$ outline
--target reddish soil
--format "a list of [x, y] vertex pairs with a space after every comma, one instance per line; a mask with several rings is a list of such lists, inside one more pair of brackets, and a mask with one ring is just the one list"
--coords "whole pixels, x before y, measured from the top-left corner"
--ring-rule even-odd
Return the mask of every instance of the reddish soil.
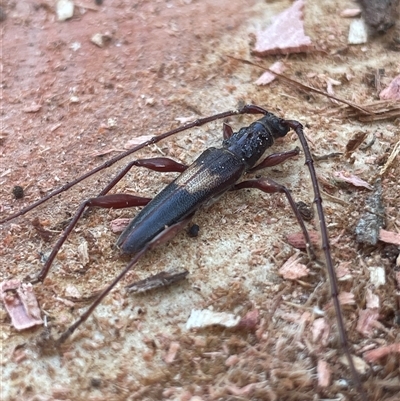
[[[316, 52], [256, 59], [250, 54], [255, 32], [291, 3], [287, 1], [205, 1], [189, 0], [151, 1], [106, 0], [99, 7], [88, 0], [76, 1], [74, 17], [62, 23], [56, 20], [53, 2], [3, 0], [1, 5], [5, 18], [0, 24], [2, 40], [0, 162], [0, 220], [118, 154], [132, 138], [159, 134], [179, 125], [178, 119], [193, 119], [236, 108], [240, 103], [256, 103], [285, 118], [302, 121], [314, 155], [344, 152], [349, 139], [357, 132], [366, 132], [365, 143], [376, 137], [372, 147], [357, 149], [352, 158], [340, 157], [315, 162], [321, 185], [335, 267], [345, 273], [340, 281], [340, 292], [355, 295], [343, 308], [350, 343], [369, 401], [395, 401], [400, 391], [398, 297], [395, 260], [400, 248], [380, 242], [374, 247], [357, 244], [354, 231], [371, 191], [335, 181], [333, 172], [346, 170], [373, 185], [399, 138], [399, 116], [370, 122], [347, 116], [344, 106], [278, 79], [266, 88], [252, 84], [263, 71], [227, 57], [246, 58], [267, 66], [282, 59], [287, 67], [285, 74], [305, 84], [325, 90], [328, 77], [341, 83], [333, 88], [337, 96], [364, 106], [377, 100], [377, 90], [372, 83], [378, 69], [386, 70], [379, 84], [384, 87], [400, 72], [399, 55], [392, 47], [393, 32], [371, 38], [366, 45], [350, 46], [346, 43], [350, 19], [340, 18], [340, 11], [355, 4], [345, 1], [307, 1], [304, 28], [316, 46]], [[300, 231], [284, 197], [247, 191], [228, 194], [194, 218], [201, 232], [195, 239], [182, 232], [168, 244], [147, 255], [74, 335], [59, 349], [52, 348], [50, 338], [57, 338], [89, 304], [87, 298], [107, 285], [129, 260], [119, 255], [108, 223], [116, 218], [133, 216], [136, 210], [96, 211], [82, 221], [61, 251], [46, 281], [33, 287], [48, 325], [17, 333], [4, 309], [1, 316], [2, 350], [1, 400], [240, 400], [281, 400], [358, 399], [339, 344], [334, 311], [330, 305], [328, 277], [322, 265], [307, 262], [310, 272], [306, 278], [289, 281], [278, 275], [278, 269], [295, 253], [286, 236]], [[43, 254], [48, 254], [67, 220], [82, 200], [96, 195], [125, 162], [121, 162], [23, 216], [0, 226], [1, 279], [22, 278], [41, 270]], [[190, 163], [204, 148], [220, 144], [222, 121], [190, 131], [134, 154], [136, 158], [165, 155]], [[243, 316], [260, 316], [258, 323], [246, 323], [240, 331], [215, 327], [189, 332], [184, 327], [192, 309], [209, 309]], [[311, 203], [314, 195], [301, 156], [264, 173], [289, 187], [296, 199]], [[398, 155], [381, 177], [387, 231], [400, 232], [399, 196], [400, 166]], [[127, 295], [123, 285], [170, 268], [186, 268], [190, 273], [187, 282], [143, 295]], [[152, 196], [177, 174], [159, 174], [136, 168], [117, 187], [117, 191]], [[356, 329], [372, 297], [378, 318], [372, 326]], [[285, 151], [299, 144], [293, 133], [277, 144], [274, 151]], [[32, 225], [35, 216], [52, 237], [47, 242]], [[97, 47], [90, 39], [97, 32], [109, 38], [103, 47]], [[372, 277], [377, 268], [383, 268], [385, 283], [378, 286]], [[229, 122], [237, 129], [255, 118], [233, 118]], [[17, 200], [12, 194], [16, 184], [24, 188], [25, 197]], [[371, 356], [368, 351], [392, 350], [388, 355]], [[325, 387], [321, 381], [322, 371], [332, 374]], [[307, 226], [314, 231], [319, 223], [314, 219]], [[83, 258], [87, 244], [90, 262]]]

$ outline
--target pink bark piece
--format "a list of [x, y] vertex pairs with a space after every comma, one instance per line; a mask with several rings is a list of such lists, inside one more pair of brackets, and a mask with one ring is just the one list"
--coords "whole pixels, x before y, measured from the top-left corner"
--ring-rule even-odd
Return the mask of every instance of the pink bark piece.
[[265, 30], [257, 33], [257, 41], [254, 49], [254, 53], [259, 56], [305, 52], [314, 49], [310, 38], [304, 34], [303, 15], [302, 10], [305, 4], [305, 0], [297, 0], [292, 6], [275, 17], [273, 23]]
[[32, 104], [23, 108], [23, 111], [26, 113], [33, 113], [38, 112], [41, 108], [43, 106], [35, 103], [32, 103]]
[[[272, 82], [276, 77], [276, 75], [269, 71], [265, 71], [255, 82], [256, 85], [266, 85]], [[283, 73], [286, 68], [283, 63], [282, 61], [278, 61], [271, 65], [268, 69], [272, 71], [280, 74]]]
[[252, 330], [256, 328], [260, 319], [260, 315], [259, 310], [255, 309], [251, 310], [252, 311], [247, 312], [245, 316], [241, 318], [241, 319], [238, 324], [238, 327], [250, 330]]
[[331, 371], [329, 366], [327, 362], [323, 360], [318, 360], [317, 371], [318, 380], [318, 384], [319, 386], [324, 388], [328, 387], [331, 382]]
[[281, 267], [278, 272], [284, 279], [295, 280], [308, 275], [309, 274], [309, 270], [306, 265], [299, 262], [300, 258], [299, 257], [299, 253], [296, 253], [287, 260]]
[[400, 245], [400, 234], [392, 231], [387, 231], [381, 228], [379, 231], [379, 239], [382, 241], [387, 243], [388, 244]]
[[354, 295], [353, 293], [349, 292], [342, 291], [338, 296], [339, 301], [341, 305], [353, 305], [355, 304]]
[[180, 347], [180, 344], [177, 342], [171, 342], [169, 349], [166, 355], [165, 356], [164, 361], [168, 364], [172, 363], [175, 359], [177, 353]]
[[377, 322], [379, 317], [379, 313], [377, 309], [364, 309], [366, 310], [361, 310], [359, 313], [359, 318], [357, 324], [356, 330], [362, 334], [363, 336], [368, 337], [372, 335], [373, 334], [373, 330], [376, 326], [376, 322]]
[[400, 75], [398, 75], [390, 82], [389, 86], [380, 92], [379, 96], [381, 100], [396, 100], [396, 101], [400, 100]]
[[[301, 231], [299, 232], [289, 234], [286, 236], [288, 243], [292, 246], [297, 249], [306, 249], [306, 242], [303, 234]], [[312, 245], [316, 247], [320, 245], [320, 235], [318, 231], [309, 231], [309, 235], [310, 239]]]
[[5, 281], [0, 284], [0, 296], [11, 319], [13, 326], [18, 330], [24, 330], [33, 326], [43, 324], [43, 321], [40, 316], [40, 309], [33, 291], [33, 286], [29, 283], [21, 283], [20, 280], [14, 279], [13, 280]]
[[361, 15], [361, 9], [359, 8], [347, 8], [340, 12], [340, 16], [344, 18], [352, 18], [357, 17]]
[[330, 334], [330, 327], [326, 319], [322, 318], [317, 318], [313, 323], [312, 328], [313, 342], [316, 343], [318, 342], [324, 346], [326, 346], [328, 342]]
[[333, 175], [338, 178], [342, 181], [344, 181], [358, 187], [363, 187], [372, 190], [373, 188], [371, 185], [357, 176], [352, 174], [347, 173], [347, 172], [340, 171], [338, 172], [334, 172]]
[[367, 362], [371, 363], [375, 362], [381, 358], [386, 357], [387, 355], [396, 353], [400, 354], [400, 343], [395, 343], [390, 345], [381, 347], [374, 350], [368, 351], [364, 354], [364, 358]]
[[121, 218], [113, 220], [110, 224], [110, 227], [113, 233], [119, 233], [125, 230], [125, 229], [129, 224], [132, 219], [128, 218]]
[[[354, 305], [355, 303], [354, 294], [350, 292], [341, 291], [338, 297], [340, 305]], [[332, 298], [326, 305], [324, 308], [326, 310], [332, 307], [333, 307], [333, 303]]]

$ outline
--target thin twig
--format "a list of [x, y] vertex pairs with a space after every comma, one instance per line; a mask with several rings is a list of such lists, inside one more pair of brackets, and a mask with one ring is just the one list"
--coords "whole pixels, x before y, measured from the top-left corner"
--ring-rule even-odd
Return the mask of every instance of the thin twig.
[[341, 103], [345, 104], [365, 114], [369, 115], [373, 115], [374, 113], [367, 109], [347, 100], [338, 97], [330, 94], [324, 91], [302, 83], [291, 78], [283, 74], [274, 71], [259, 64], [250, 61], [245, 59], [242, 59], [231, 56], [226, 56], [237, 61], [240, 61], [246, 64], [252, 65], [257, 67], [265, 71], [267, 71], [284, 80], [297, 86], [310, 91], [320, 94], [337, 101]]

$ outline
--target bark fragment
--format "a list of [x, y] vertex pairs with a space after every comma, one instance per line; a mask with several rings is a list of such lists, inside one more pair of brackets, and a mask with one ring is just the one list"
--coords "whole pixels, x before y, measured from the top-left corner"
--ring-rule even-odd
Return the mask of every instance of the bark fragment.
[[305, 0], [297, 0], [292, 6], [275, 17], [274, 21], [268, 28], [263, 31], [258, 33], [254, 53], [259, 56], [305, 52], [312, 50], [313, 46], [310, 37], [305, 34], [303, 20], [303, 9], [305, 4]]
[[11, 319], [13, 326], [18, 330], [24, 330], [37, 325], [43, 324], [43, 321], [40, 316], [40, 310], [38, 303], [34, 294], [32, 284], [28, 283], [23, 283], [19, 280], [14, 279], [7, 281], [3, 281], [0, 285], [0, 295], [6, 309]]

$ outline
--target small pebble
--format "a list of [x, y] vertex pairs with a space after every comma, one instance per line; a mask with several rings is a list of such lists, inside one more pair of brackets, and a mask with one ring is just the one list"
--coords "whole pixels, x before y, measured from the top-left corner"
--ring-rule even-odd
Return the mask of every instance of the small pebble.
[[99, 33], [95, 33], [91, 38], [92, 43], [93, 43], [99, 47], [103, 47], [104, 46], [103, 35]]
[[349, 32], [348, 39], [348, 43], [351, 44], [360, 44], [367, 43], [368, 38], [367, 29], [366, 25], [363, 19], [356, 19], [351, 22]]
[[64, 21], [72, 17], [74, 12], [74, 4], [72, 1], [68, 0], [59, 0], [56, 5], [56, 10], [57, 16], [59, 21]]
[[188, 231], [188, 235], [191, 237], [197, 237], [199, 232], [200, 228], [197, 224], [192, 224], [194, 225], [191, 225]]
[[22, 187], [20, 186], [15, 186], [12, 191], [13, 195], [14, 195], [15, 199], [22, 199], [24, 196], [24, 191]]

